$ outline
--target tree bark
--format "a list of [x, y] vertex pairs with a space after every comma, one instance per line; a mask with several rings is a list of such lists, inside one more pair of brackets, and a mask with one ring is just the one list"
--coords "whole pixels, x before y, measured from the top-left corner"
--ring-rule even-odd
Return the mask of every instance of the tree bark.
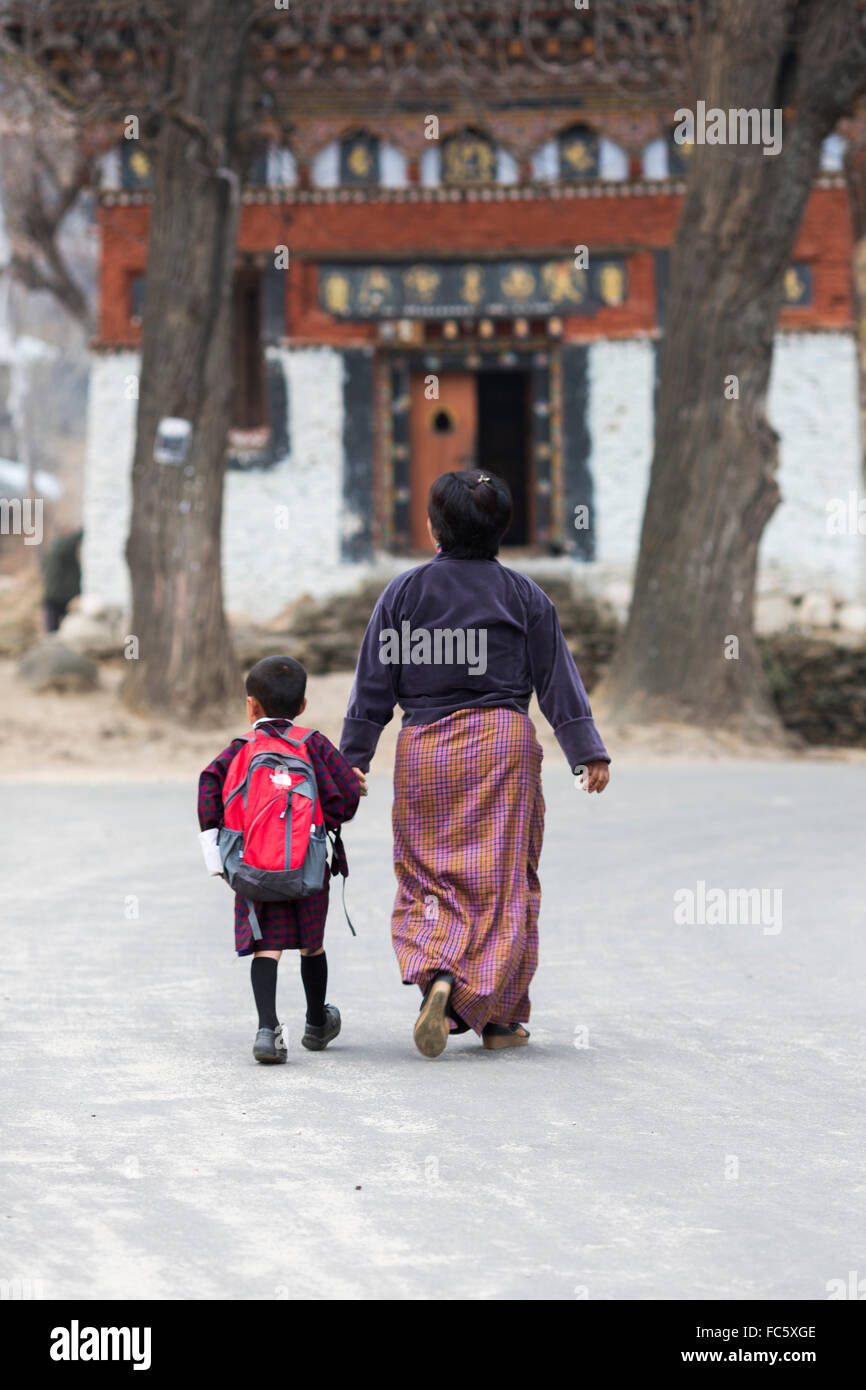
[[[133, 589], [132, 633], [138, 640], [138, 658], [131, 661], [123, 695], [132, 708], [173, 713], [186, 721], [219, 716], [241, 687], [223, 607], [221, 571], [221, 533], [226, 441], [230, 422], [232, 286], [239, 214], [237, 128], [252, 0], [179, 0], [174, 18], [180, 36], [167, 61], [166, 90], [180, 93], [176, 111], [163, 119], [157, 142], [154, 196], [149, 241], [136, 438], [132, 479], [133, 503], [127, 554]], [[192, 423], [191, 451], [183, 465], [157, 464], [153, 457], [158, 423], [164, 417], [179, 417]]]
[[750, 0], [702, 0], [703, 42], [695, 93], [709, 107], [785, 109], [782, 153], [764, 156], [761, 144], [695, 144], [684, 207], [671, 260], [670, 297], [662, 351], [653, 458], [631, 608], [623, 637], [599, 696], [611, 714], [627, 720], [680, 719], [711, 727], [724, 724], [770, 734], [780, 730], [761, 666], [752, 618], [759, 541], [780, 497], [776, 481], [777, 437], [766, 418], [766, 397], [784, 277], [818, 167], [821, 143], [851, 100], [866, 86], [866, 68], [855, 40], [860, 20], [855, 0], [765, 0], [758, 9]]

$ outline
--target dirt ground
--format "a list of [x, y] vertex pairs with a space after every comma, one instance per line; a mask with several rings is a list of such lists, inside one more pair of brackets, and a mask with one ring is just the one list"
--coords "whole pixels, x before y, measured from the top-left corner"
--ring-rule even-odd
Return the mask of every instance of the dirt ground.
[[[221, 748], [245, 728], [245, 708], [239, 698], [237, 722], [222, 728], [193, 729], [169, 722], [137, 717], [122, 705], [118, 692], [124, 669], [117, 663], [102, 663], [99, 690], [88, 694], [33, 693], [17, 681], [15, 661], [0, 660], [0, 779], [33, 778], [43, 781], [80, 779], [83, 775], [95, 781], [184, 779], [194, 777]], [[710, 736], [682, 724], [647, 728], [617, 728], [604, 720], [603, 710], [596, 709], [597, 722], [614, 761], [682, 763], [736, 759], [751, 761], [790, 758], [793, 750], [763, 746], [746, 748], [730, 735]], [[307, 710], [303, 719], [338, 743], [352, 681], [351, 671], [309, 678]], [[390, 772], [400, 719], [399, 710], [383, 735], [372, 771]], [[802, 758], [866, 763], [866, 751], [812, 747], [799, 753]], [[533, 701], [531, 713], [547, 757], [554, 761], [562, 757], [551, 730]]]

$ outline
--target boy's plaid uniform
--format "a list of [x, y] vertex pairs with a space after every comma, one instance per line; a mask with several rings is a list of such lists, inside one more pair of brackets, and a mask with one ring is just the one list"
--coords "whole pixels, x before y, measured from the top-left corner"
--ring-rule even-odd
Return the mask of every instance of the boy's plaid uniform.
[[[306, 949], [316, 951], [322, 946], [329, 899], [329, 879], [320, 892], [298, 900], [255, 904], [263, 939], [255, 944], [255, 950]], [[325, 825], [328, 830], [334, 830], [354, 816], [360, 797], [357, 778], [333, 744], [320, 732], [314, 731], [306, 745], [314, 768]], [[223, 818], [222, 789], [231, 763], [245, 742], [238, 737], [200, 774], [198, 796], [198, 817], [201, 830], [221, 827]], [[235, 895], [235, 944], [238, 955], [252, 954], [254, 949], [247, 900]], [[257, 727], [268, 733], [280, 733], [292, 725], [293, 720], [279, 718], [259, 722]], [[331, 864], [331, 875], [346, 868], [345, 854], [340, 854]]]

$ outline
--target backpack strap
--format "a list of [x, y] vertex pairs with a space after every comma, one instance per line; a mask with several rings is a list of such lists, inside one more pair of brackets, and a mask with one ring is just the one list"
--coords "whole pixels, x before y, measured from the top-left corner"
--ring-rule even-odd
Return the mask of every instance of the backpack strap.
[[[291, 744], [301, 746], [306, 743], [315, 731], [301, 728], [294, 732], [295, 726], [291, 724], [284, 730], [275, 730], [271, 733], [266, 733], [265, 737], [278, 737]], [[248, 740], [255, 737], [260, 730], [256, 727], [249, 735], [245, 736]]]
[[263, 939], [260, 925], [253, 902], [247, 898], [247, 903], [249, 915], [249, 919], [252, 935], [255, 940], [259, 941]]
[[342, 905], [348, 926], [353, 936], [357, 936], [356, 932], [348, 913], [346, 906], [346, 880], [348, 876], [348, 862], [341, 836], [341, 828], [337, 827], [334, 831], [326, 832], [330, 839], [333, 853], [330, 868], [330, 873], [333, 878], [339, 872], [342, 876]]
[[301, 731], [301, 736], [297, 737], [294, 736], [287, 730], [277, 732], [277, 736], [292, 744], [299, 746], [303, 746], [309, 739], [312, 736], [313, 730], [305, 730]]
[[342, 884], [342, 905], [345, 917], [350, 930], [353, 937], [357, 937], [357, 934], [352, 923], [347, 911], [345, 899], [346, 891], [346, 876], [344, 874]]
[[331, 844], [332, 852], [330, 871], [332, 877], [339, 873], [345, 878], [348, 874], [348, 861], [342, 840], [341, 827], [338, 826], [334, 831], [326, 831]]

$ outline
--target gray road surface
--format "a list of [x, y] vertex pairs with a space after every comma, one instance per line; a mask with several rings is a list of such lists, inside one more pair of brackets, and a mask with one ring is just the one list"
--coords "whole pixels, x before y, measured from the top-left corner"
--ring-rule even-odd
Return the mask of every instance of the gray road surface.
[[[249, 1054], [255, 1025], [246, 963], [233, 957], [229, 891], [200, 865], [190, 785], [3, 785], [3, 1109], [0, 1279], [39, 1280], [45, 1297], [210, 1298], [826, 1299], [828, 1281], [866, 1275], [864, 1145], [865, 775], [857, 766], [784, 764], [618, 769], [605, 796], [589, 798], [548, 758], [541, 967], [535, 981], [531, 1047], [509, 1054], [486, 1054], [472, 1034], [455, 1040], [434, 1063], [417, 1055], [410, 1038], [419, 995], [400, 983], [390, 945], [390, 781], [379, 775], [346, 838], [352, 866], [348, 902], [360, 936], [352, 941], [335, 898], [329, 922], [330, 999], [343, 1009], [344, 1035], [323, 1055], [299, 1047], [303, 1010], [296, 956], [283, 957], [279, 1003], [293, 1038], [287, 1067], [259, 1068]], [[782, 924], [677, 925], [673, 894], [701, 880], [711, 889], [782, 889]]]

